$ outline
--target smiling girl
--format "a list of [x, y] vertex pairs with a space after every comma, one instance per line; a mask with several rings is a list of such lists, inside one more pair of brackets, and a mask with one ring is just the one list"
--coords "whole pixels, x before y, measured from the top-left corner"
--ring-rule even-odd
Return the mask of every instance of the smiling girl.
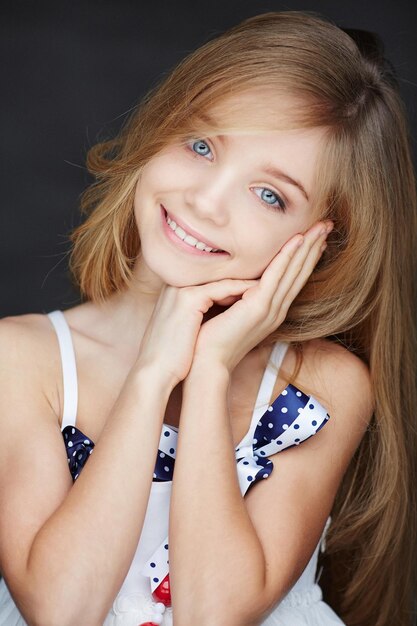
[[[317, 16], [286, 11], [253, 17], [189, 55], [142, 103], [116, 139], [92, 148], [87, 163], [97, 182], [83, 194], [84, 223], [72, 233], [71, 268], [84, 302], [68, 310], [1, 319], [0, 468], [0, 626], [76, 626], [197, 626], [329, 626], [334, 625], [389, 626], [410, 624], [414, 517], [412, 480], [415, 425], [413, 281], [416, 222], [414, 180], [402, 106], [391, 75], [375, 51], [361, 50], [348, 34]], [[318, 554], [323, 553], [327, 595], [335, 610], [322, 600]]]

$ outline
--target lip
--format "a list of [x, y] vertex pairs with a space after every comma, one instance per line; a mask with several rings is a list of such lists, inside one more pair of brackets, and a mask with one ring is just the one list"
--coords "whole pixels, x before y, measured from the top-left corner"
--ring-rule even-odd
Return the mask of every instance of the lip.
[[[172, 214], [167, 211], [163, 205], [161, 205], [165, 215], [169, 215], [170, 219], [171, 219], [185, 231], [199, 241], [205, 243], [209, 247], [216, 249], [222, 249], [218, 245], [212, 242], [190, 227], [184, 222], [176, 217]], [[222, 251], [225, 252], [227, 251]]]
[[[191, 254], [201, 256], [209, 257], [222, 256], [222, 257], [229, 256], [229, 253], [225, 252], [221, 252], [213, 253], [198, 249], [182, 241], [173, 231], [169, 226], [166, 220], [167, 212], [164, 206], [160, 204], [161, 212], [162, 226], [165, 233], [169, 239], [183, 250]], [[170, 218], [174, 220], [183, 229], [200, 241], [207, 243], [209, 246], [209, 242], [207, 241], [192, 229], [188, 229], [184, 222], [177, 222], [176, 218], [175, 218], [169, 214]], [[216, 248], [216, 246], [210, 244], [210, 247]]]

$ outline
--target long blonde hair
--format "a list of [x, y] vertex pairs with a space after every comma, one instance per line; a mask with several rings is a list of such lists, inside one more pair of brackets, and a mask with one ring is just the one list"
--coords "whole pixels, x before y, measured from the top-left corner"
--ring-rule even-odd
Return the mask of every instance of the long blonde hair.
[[369, 365], [375, 394], [375, 411], [372, 422], [353, 458], [334, 503], [325, 559], [325, 593], [348, 626], [410, 626], [416, 532], [415, 463], [417, 422], [415, 306], [416, 235], [417, 231], [415, 183], [403, 106], [389, 68], [374, 51], [363, 54], [351, 36], [318, 15], [298, 12], [267, 13], [247, 20], [191, 54], [145, 97], [116, 138], [93, 147], [88, 154], [88, 167], [97, 180], [83, 195], [82, 208], [87, 218], [71, 235], [73, 246], [70, 267], [84, 297], [98, 302], [129, 286], [140, 243], [132, 212], [134, 190], [140, 168], [166, 145], [204, 127], [206, 115], [229, 95], [266, 87], [289, 93], [301, 103], [294, 113], [294, 124], [309, 127], [326, 127], [327, 139], [318, 167], [319, 213], [335, 222], [326, 251], [311, 278], [291, 306], [286, 321], [266, 340], [271, 343], [278, 339], [292, 342], [302, 355], [302, 342], [323, 336], [343, 344]]

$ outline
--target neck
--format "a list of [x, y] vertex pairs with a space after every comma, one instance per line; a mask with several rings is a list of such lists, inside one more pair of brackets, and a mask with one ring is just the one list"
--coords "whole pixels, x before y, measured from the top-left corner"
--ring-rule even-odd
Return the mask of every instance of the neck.
[[[86, 303], [83, 307], [86, 313], [91, 313], [91, 317], [86, 320], [86, 324], [94, 330], [94, 334], [104, 343], [109, 343], [122, 350], [133, 358], [136, 353], [159, 298], [162, 289], [165, 285], [159, 277], [143, 271], [136, 271], [130, 285], [126, 289], [111, 296], [103, 303], [99, 304]], [[203, 316], [202, 324], [222, 312], [227, 308], [214, 304]]]

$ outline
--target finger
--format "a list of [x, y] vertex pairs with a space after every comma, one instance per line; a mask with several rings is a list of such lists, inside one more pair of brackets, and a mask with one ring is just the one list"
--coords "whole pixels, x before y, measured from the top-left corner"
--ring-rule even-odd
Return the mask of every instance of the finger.
[[270, 314], [275, 319], [283, 314], [285, 315], [292, 301], [305, 283], [312, 272], [320, 256], [320, 249], [328, 234], [327, 230], [324, 225], [320, 225], [311, 229], [305, 238], [305, 242], [300, 250], [293, 257], [284, 274], [278, 284], [272, 297], [270, 307]]
[[277, 255], [272, 260], [264, 271], [260, 279], [260, 285], [264, 291], [270, 291], [271, 297], [277, 287], [277, 285], [284, 274], [291, 260], [304, 245], [304, 236], [298, 233], [297, 235], [284, 244]]
[[258, 285], [259, 280], [224, 279], [224, 280], [209, 283], [196, 287], [191, 287], [183, 288], [191, 297], [195, 298], [195, 290], [199, 290], [199, 295], [203, 297], [203, 301], [202, 305], [205, 313], [213, 303], [219, 303], [230, 297], [236, 296], [240, 296], [252, 287]]
[[239, 300], [242, 296], [242, 294], [241, 294], [233, 296], [229, 296], [221, 300], [216, 301], [216, 304], [220, 306], [229, 306], [233, 304]]
[[303, 262], [292, 275], [286, 275], [281, 282], [272, 302], [271, 309], [279, 310], [281, 308], [288, 309], [292, 302], [307, 282], [315, 268], [322, 254], [322, 248], [325, 243], [326, 235], [321, 235], [313, 244]]
[[284, 305], [288, 308], [305, 285], [311, 276], [327, 245], [324, 241], [319, 248], [314, 248], [308, 258], [305, 265], [288, 291], [284, 299]]
[[265, 271], [261, 279], [262, 288], [269, 293], [271, 300], [276, 298], [278, 292], [283, 298], [299, 273], [312, 247], [320, 238], [325, 236], [326, 226], [323, 222], [317, 224], [304, 234], [302, 246], [293, 245], [294, 239], [287, 242]]

